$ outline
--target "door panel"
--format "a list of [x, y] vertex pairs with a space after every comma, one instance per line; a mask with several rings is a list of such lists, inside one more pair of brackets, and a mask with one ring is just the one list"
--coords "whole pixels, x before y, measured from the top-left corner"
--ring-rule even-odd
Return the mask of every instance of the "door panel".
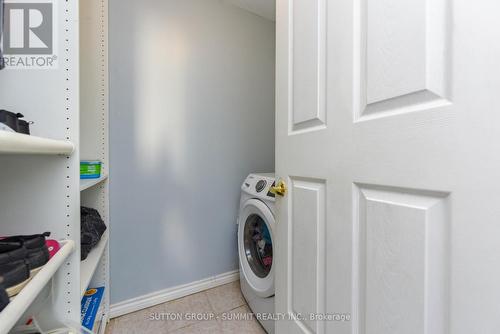
[[367, 49], [367, 103], [370, 104], [426, 89], [426, 21], [426, 2], [421, 0], [407, 0], [403, 1], [384, 0], [380, 1], [366, 1], [366, 7], [367, 15], [366, 19]]
[[446, 333], [447, 328], [449, 273], [450, 266], [449, 259], [449, 221], [448, 194], [424, 193], [407, 190], [378, 187], [359, 187], [358, 219], [355, 223], [358, 243], [355, 247], [354, 262], [358, 264], [359, 316], [360, 333], [386, 334], [407, 333]]
[[449, 0], [426, 1], [422, 0], [388, 0], [376, 1], [360, 0], [359, 8], [356, 14], [361, 36], [355, 36], [360, 60], [361, 109], [360, 116], [364, 116], [392, 112], [406, 112], [425, 109], [429, 107], [448, 103], [449, 95], [451, 55], [450, 45], [451, 37], [449, 17], [451, 9]]
[[[291, 195], [292, 200], [291, 211], [291, 222], [290, 237], [292, 248], [289, 254], [290, 267], [292, 271], [290, 276], [291, 280], [290, 284], [291, 288], [289, 299], [291, 303], [289, 311], [297, 316], [297, 327], [304, 332], [310, 331], [314, 334], [318, 332], [317, 326], [322, 324], [301, 317], [313, 313], [323, 313], [325, 308], [324, 300], [325, 292], [325, 208], [326, 201], [325, 194], [325, 184], [321, 181], [298, 179], [291, 179]], [[305, 271], [309, 275], [304, 275]]]
[[[500, 46], [498, 42], [500, 2], [495, 0], [462, 1], [454, 0], [277, 0], [277, 66], [276, 173], [289, 184], [289, 194], [277, 200], [276, 296], [277, 313], [305, 313], [347, 316], [323, 322], [293, 319], [278, 322], [277, 333], [390, 334], [447, 334], [500, 333], [500, 176], [500, 115], [497, 102], [500, 83]], [[317, 243], [298, 254], [304, 243]], [[324, 219], [317, 218], [320, 211], [324, 213]]]
[[325, 12], [326, 0], [313, 1], [307, 0], [293, 0], [291, 4], [293, 13], [290, 23], [290, 33], [292, 53], [292, 62], [290, 77], [294, 92], [293, 97], [291, 124], [291, 131], [303, 130], [324, 125], [326, 121], [325, 116], [325, 58], [326, 30]]

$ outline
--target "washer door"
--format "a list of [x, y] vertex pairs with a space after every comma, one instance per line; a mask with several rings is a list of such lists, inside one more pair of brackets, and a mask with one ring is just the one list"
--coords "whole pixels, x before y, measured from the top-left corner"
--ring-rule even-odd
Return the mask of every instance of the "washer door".
[[274, 295], [274, 277], [273, 254], [273, 247], [275, 220], [270, 210], [262, 201], [251, 199], [244, 203], [240, 216], [238, 235], [238, 239], [240, 263], [240, 267], [246, 280], [254, 292], [260, 297], [266, 298]]

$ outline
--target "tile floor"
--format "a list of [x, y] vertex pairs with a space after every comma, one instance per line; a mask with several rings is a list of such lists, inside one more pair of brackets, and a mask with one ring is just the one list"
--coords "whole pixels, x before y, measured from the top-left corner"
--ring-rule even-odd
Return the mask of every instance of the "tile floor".
[[[114, 319], [107, 326], [106, 334], [161, 334], [165, 333], [182, 334], [201, 333], [205, 334], [216, 333], [229, 334], [233, 333], [242, 334], [266, 334], [256, 319], [247, 316], [251, 313], [241, 293], [239, 282], [235, 282], [202, 292]], [[191, 319], [193, 314], [206, 319]], [[176, 319], [168, 319], [171, 315], [175, 315]]]

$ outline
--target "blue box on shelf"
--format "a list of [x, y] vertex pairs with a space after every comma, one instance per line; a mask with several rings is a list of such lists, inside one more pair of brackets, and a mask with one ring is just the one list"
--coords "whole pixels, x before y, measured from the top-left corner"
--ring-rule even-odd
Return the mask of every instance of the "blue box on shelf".
[[81, 304], [81, 318], [82, 326], [91, 331], [95, 331], [98, 326], [98, 322], [96, 320], [99, 308], [103, 297], [104, 291], [104, 287], [100, 287], [96, 288], [92, 288], [88, 289], [82, 299]]

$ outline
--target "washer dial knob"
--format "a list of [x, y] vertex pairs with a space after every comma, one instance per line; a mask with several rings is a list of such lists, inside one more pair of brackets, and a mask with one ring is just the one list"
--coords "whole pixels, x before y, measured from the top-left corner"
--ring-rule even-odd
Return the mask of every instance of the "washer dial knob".
[[263, 191], [267, 185], [267, 181], [263, 180], [259, 180], [261, 181], [258, 181], [255, 187], [256, 191], [259, 193]]

